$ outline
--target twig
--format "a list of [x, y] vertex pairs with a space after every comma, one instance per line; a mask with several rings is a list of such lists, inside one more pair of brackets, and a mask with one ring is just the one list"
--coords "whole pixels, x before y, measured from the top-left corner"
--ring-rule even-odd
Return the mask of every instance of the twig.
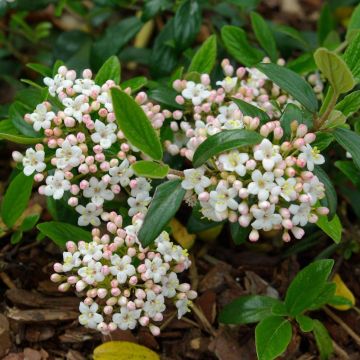
[[333, 340], [332, 340], [334, 351], [340, 358], [345, 360], [349, 360], [350, 358], [347, 352], [342, 348]]
[[192, 305], [192, 309], [197, 317], [198, 317], [205, 330], [213, 336], [215, 336], [216, 332], [206, 317], [201, 309], [194, 304]]
[[326, 314], [328, 315], [344, 329], [353, 339], [360, 348], [360, 336], [354, 332], [352, 328], [351, 328], [338, 316], [334, 313], [327, 307], [326, 306], [323, 308]]
[[16, 286], [10, 278], [5, 272], [0, 272], [0, 277], [3, 282], [9, 289], [13, 289], [17, 287]]
[[169, 317], [160, 327], [160, 329], [161, 331], [165, 329], [171, 322], [175, 317], [177, 313], [177, 311], [174, 311]]
[[190, 258], [192, 265], [190, 268], [190, 273], [191, 285], [192, 289], [196, 291], [198, 287], [199, 283], [199, 279], [197, 267], [195, 258], [193, 254], [192, 255], [191, 253]]

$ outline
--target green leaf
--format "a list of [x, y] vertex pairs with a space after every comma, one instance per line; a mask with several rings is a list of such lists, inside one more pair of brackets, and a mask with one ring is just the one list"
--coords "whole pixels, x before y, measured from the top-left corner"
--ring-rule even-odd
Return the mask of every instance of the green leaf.
[[132, 92], [133, 93], [137, 91], [143, 87], [147, 84], [147, 78], [142, 76], [138, 76], [140, 77], [135, 77], [131, 79], [127, 80], [122, 83], [121, 84], [121, 88], [125, 90], [127, 87], [131, 88]]
[[221, 36], [225, 46], [228, 52], [238, 61], [246, 66], [250, 67], [260, 62], [263, 58], [263, 52], [253, 47], [248, 41], [244, 30], [235, 26], [226, 25], [221, 28]]
[[135, 146], [149, 156], [156, 160], [162, 160], [162, 148], [160, 140], [145, 113], [132, 97], [128, 95], [124, 92], [116, 88], [112, 88], [111, 92], [115, 115], [119, 127], [131, 144]]
[[351, 70], [354, 77], [359, 81], [360, 75], [360, 65], [358, 60], [360, 56], [360, 30], [355, 36], [353, 40], [350, 43], [345, 52], [343, 57], [345, 61]]
[[[321, 308], [325, 305], [329, 303], [329, 302], [333, 297], [335, 293], [336, 289], [336, 284], [333, 282], [328, 282], [323, 285], [323, 286], [319, 294], [313, 302], [313, 303], [309, 308], [309, 310], [316, 310]], [[332, 244], [335, 245], [336, 247], [336, 244]]]
[[291, 135], [291, 123], [295, 120], [299, 123], [297, 124], [303, 123], [303, 114], [300, 108], [294, 104], [289, 103], [291, 104], [287, 104], [281, 116], [280, 121], [281, 125], [284, 130], [284, 135], [285, 139], [289, 140]]
[[281, 317], [277, 316], [271, 316], [264, 319], [256, 326], [255, 331], [255, 337], [256, 349], [257, 355], [259, 360], [272, 360], [276, 358], [283, 353], [286, 349], [291, 340], [292, 336], [292, 329], [291, 325], [289, 321]]
[[36, 72], [44, 76], [45, 77], [52, 77], [52, 69], [42, 64], [32, 63], [27, 63], [26, 66]]
[[336, 104], [335, 109], [342, 112], [347, 117], [358, 111], [360, 108], [360, 90], [357, 90], [345, 96], [340, 102]]
[[197, 72], [201, 74], [207, 73], [209, 75], [215, 64], [217, 53], [217, 49], [216, 36], [212, 35], [206, 39], [206, 40], [198, 50], [193, 57], [188, 69], [188, 72]]
[[325, 198], [321, 199], [320, 202], [322, 205], [329, 208], [329, 211], [328, 218], [331, 219], [335, 216], [337, 208], [337, 194], [334, 188], [333, 183], [332, 181], [324, 170], [319, 166], [315, 166], [313, 172], [319, 179], [324, 185], [325, 189]]
[[13, 245], [16, 245], [17, 244], [22, 240], [23, 236], [23, 232], [19, 230], [14, 232], [13, 232], [10, 239], [10, 243]]
[[334, 163], [337, 168], [341, 170], [344, 175], [355, 185], [360, 189], [360, 176], [359, 171], [352, 161], [337, 161]]
[[331, 338], [327, 330], [323, 324], [318, 320], [313, 320], [314, 324], [314, 326], [313, 330], [316, 342], [320, 355], [320, 360], [328, 360], [333, 352], [333, 343]]
[[[279, 32], [288, 36], [297, 42], [299, 47], [302, 49], [308, 50], [312, 47], [310, 45], [300, 32], [293, 28], [289, 26], [283, 25], [278, 25], [275, 29], [276, 32]], [[296, 44], [292, 45], [295, 46]]]
[[232, 101], [236, 104], [243, 114], [252, 117], [258, 117], [261, 123], [263, 124], [271, 120], [267, 113], [259, 108], [251, 104], [240, 99], [234, 98], [232, 98]]
[[186, 0], [181, 3], [175, 14], [174, 21], [174, 39], [177, 47], [181, 50], [188, 48], [192, 43], [195, 39], [200, 29], [201, 24], [202, 20], [201, 11], [199, 4], [196, 0]]
[[5, 224], [10, 228], [15, 224], [16, 220], [20, 217], [27, 207], [31, 194], [33, 183], [33, 176], [26, 176], [22, 171], [14, 178], [8, 187], [4, 196], [1, 209], [1, 216]]
[[324, 231], [329, 237], [333, 239], [336, 244], [340, 243], [342, 235], [342, 225], [338, 216], [335, 213], [335, 216], [331, 219], [333, 220], [328, 220], [327, 216], [320, 216], [316, 224], [316, 225]]
[[300, 271], [292, 281], [287, 291], [285, 299], [285, 304], [291, 316], [295, 316], [300, 314], [311, 306], [321, 292], [323, 287], [327, 280], [333, 267], [334, 261], [327, 259], [319, 260], [312, 263]]
[[37, 138], [29, 137], [19, 134], [18, 130], [14, 126], [12, 121], [7, 119], [8, 120], [4, 120], [0, 121], [0, 140], [7, 140], [15, 143], [24, 144], [35, 144], [40, 142], [41, 143], [43, 139], [41, 138]]
[[287, 63], [287, 67], [291, 70], [299, 74], [307, 74], [315, 71], [316, 69], [316, 65], [312, 53], [306, 53], [301, 55], [295, 59]]
[[169, 166], [165, 164], [165, 165], [160, 164], [152, 161], [137, 161], [131, 166], [137, 176], [141, 176], [150, 178], [154, 178], [161, 179], [167, 176], [169, 170]]
[[335, 24], [333, 16], [328, 3], [325, 3], [322, 8], [318, 22], [318, 41], [320, 45], [322, 45], [330, 32], [334, 29]]
[[186, 192], [181, 185], [181, 180], [171, 180], [159, 185], [156, 189], [154, 196], [139, 233], [138, 237], [144, 247], [150, 245], [161, 233], [166, 225], [176, 213], [180, 206]]
[[38, 230], [49, 238], [60, 247], [64, 247], [67, 241], [72, 241], [77, 242], [82, 240], [83, 241], [89, 242], [92, 240], [92, 236], [90, 232], [83, 229], [77, 226], [65, 223], [53, 221], [45, 222], [37, 225]]
[[348, 25], [346, 37], [348, 40], [348, 38], [352, 31], [359, 29], [360, 29], [360, 3], [354, 10], [352, 14], [349, 22]]
[[245, 242], [248, 238], [249, 233], [250, 233], [250, 227], [246, 228], [243, 227], [237, 222], [233, 223], [230, 223], [230, 230], [231, 236], [233, 240], [236, 245], [239, 245]]
[[209, 137], [202, 143], [200, 145], [195, 152], [193, 158], [193, 165], [195, 168], [199, 167], [203, 164], [209, 159], [213, 156], [226, 151], [236, 148], [254, 145], [260, 143], [263, 138], [259, 133], [253, 131], [242, 129], [237, 129], [233, 130], [229, 130], [221, 132]]
[[355, 85], [355, 81], [350, 69], [342, 58], [334, 52], [330, 51], [325, 48], [318, 48], [314, 54], [314, 58], [317, 65], [319, 69], [328, 80], [337, 95], [350, 91]]
[[309, 332], [313, 330], [314, 324], [313, 319], [310, 318], [310, 317], [303, 315], [297, 315], [296, 318], [296, 320], [299, 325], [302, 332]]
[[19, 229], [24, 232], [29, 231], [35, 226], [38, 221], [40, 217], [40, 214], [34, 214], [27, 216], [23, 221]]
[[312, 148], [317, 147], [318, 150], [322, 152], [324, 150], [334, 141], [334, 138], [332, 134], [328, 132], [317, 132], [315, 141], [311, 144]]
[[341, 112], [337, 110], [332, 110], [327, 118], [320, 128], [320, 130], [331, 129], [336, 128], [346, 123], [346, 119], [345, 115]]
[[266, 318], [272, 314], [272, 308], [275, 304], [279, 304], [280, 301], [271, 297], [259, 295], [246, 295], [238, 298], [227, 305], [222, 309], [219, 315], [219, 322], [226, 324], [244, 324], [255, 323], [260, 321]]
[[120, 82], [121, 72], [121, 66], [119, 60], [117, 56], [114, 55], [109, 58], [106, 61], [99, 70], [95, 78], [95, 83], [101, 86], [108, 80], [112, 80], [117, 84], [121, 83]]
[[161, 86], [160, 84], [160, 86], [154, 89], [149, 90], [148, 93], [148, 97], [153, 100], [154, 100], [159, 103], [168, 107], [176, 109], [182, 109], [183, 107], [184, 106], [178, 104], [175, 100], [175, 96], [179, 94], [172, 88], [165, 86]]
[[275, 39], [271, 29], [267, 23], [261, 15], [255, 12], [251, 12], [251, 21], [254, 32], [256, 37], [260, 44], [269, 56], [272, 61], [276, 63], [278, 56]]
[[350, 153], [354, 162], [356, 166], [360, 169], [360, 135], [346, 128], [336, 128], [333, 132], [335, 139], [344, 149]]
[[311, 87], [301, 76], [294, 72], [286, 68], [272, 63], [266, 64], [262, 63], [257, 65], [257, 68], [272, 80], [276, 84], [283, 90], [287, 92], [294, 97], [294, 99], [299, 101], [303, 106], [311, 112], [316, 112], [318, 108], [318, 102], [316, 96]]

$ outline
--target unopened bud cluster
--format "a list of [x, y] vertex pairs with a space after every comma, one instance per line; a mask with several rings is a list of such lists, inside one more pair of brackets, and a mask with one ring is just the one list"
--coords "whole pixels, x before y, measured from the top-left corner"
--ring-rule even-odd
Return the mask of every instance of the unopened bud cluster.
[[149, 247], [143, 248], [137, 237], [138, 231], [142, 224], [141, 216], [137, 215], [133, 217], [133, 224], [122, 229], [122, 217], [115, 213], [103, 213], [107, 221], [107, 232], [103, 235], [97, 227], [92, 230], [93, 240], [89, 243], [81, 241], [77, 244], [71, 241], [66, 244], [67, 251], [63, 253], [63, 262], [54, 264], [55, 273], [51, 276], [52, 281], [59, 283], [59, 291], [66, 291], [71, 287], [75, 287], [77, 294], [84, 297], [79, 306], [80, 313], [79, 322], [86, 327], [97, 329], [106, 335], [118, 328], [122, 330], [133, 329], [139, 325], [149, 328], [152, 333], [157, 336], [160, 332], [159, 324], [163, 319], [163, 314], [170, 302], [175, 305], [179, 319], [190, 310], [191, 302], [198, 295], [190, 287], [189, 283], [181, 283], [177, 275], [192, 265], [185, 250], [171, 242], [168, 233], [164, 231]]

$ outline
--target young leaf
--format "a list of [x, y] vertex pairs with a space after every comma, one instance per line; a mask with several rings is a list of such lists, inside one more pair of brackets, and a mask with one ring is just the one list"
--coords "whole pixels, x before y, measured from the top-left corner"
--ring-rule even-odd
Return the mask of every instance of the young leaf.
[[310, 317], [303, 315], [297, 315], [296, 318], [296, 320], [299, 325], [302, 332], [309, 332], [313, 330], [314, 324], [313, 319], [310, 318]]
[[226, 324], [246, 324], [259, 322], [272, 314], [272, 308], [275, 304], [279, 304], [281, 302], [278, 300], [267, 296], [257, 295], [245, 295], [247, 296], [242, 296], [236, 299], [224, 307], [221, 311], [219, 317], [219, 322]]
[[102, 85], [108, 80], [112, 80], [117, 84], [121, 83], [120, 82], [121, 70], [121, 66], [118, 57], [115, 55], [113, 55], [105, 61], [105, 62], [101, 67], [96, 75], [95, 79], [95, 83], [101, 86]]
[[340, 94], [345, 93], [351, 90], [355, 86], [355, 81], [350, 69], [342, 58], [334, 52], [330, 51], [325, 48], [318, 48], [314, 54], [314, 58], [317, 65], [319, 69], [329, 81], [332, 87], [336, 94]]
[[246, 34], [244, 30], [235, 26], [226, 25], [221, 28], [221, 36], [225, 46], [227, 50], [236, 60], [245, 65], [249, 67], [253, 66], [261, 61], [263, 57], [263, 53], [259, 50], [250, 45], [247, 39]]
[[256, 37], [260, 44], [267, 53], [272, 61], [276, 63], [278, 56], [275, 39], [271, 29], [267, 23], [261, 15], [255, 12], [251, 12], [251, 21], [254, 32]]
[[360, 176], [359, 171], [352, 161], [348, 160], [350, 161], [337, 161], [334, 163], [337, 168], [340, 169], [343, 174], [355, 185], [360, 189]]
[[291, 95], [297, 100], [307, 109], [311, 112], [316, 112], [318, 108], [318, 102], [315, 93], [311, 87], [301, 76], [294, 72], [284, 67], [274, 64], [270, 63], [268, 64], [262, 63], [257, 65], [257, 68], [267, 76], [271, 80], [281, 88], [287, 92]]
[[200, 145], [195, 152], [193, 159], [193, 165], [195, 168], [199, 167], [203, 164], [214, 155], [236, 148], [254, 145], [260, 143], [262, 139], [263, 139], [261, 135], [256, 132], [248, 130], [242, 129], [236, 129], [234, 130], [229, 130], [221, 132], [211, 136]]
[[201, 74], [207, 73], [209, 75], [215, 64], [217, 52], [216, 35], [211, 35], [202, 45], [195, 54], [188, 68], [188, 72], [197, 72]]
[[38, 221], [40, 217], [40, 214], [33, 214], [28, 216], [23, 220], [23, 221], [19, 229], [24, 232], [26, 231], [30, 231], [35, 226]]
[[325, 171], [319, 166], [315, 166], [313, 173], [315, 174], [324, 185], [325, 189], [325, 198], [321, 199], [320, 202], [322, 205], [329, 208], [329, 212], [328, 217], [330, 220], [335, 216], [337, 208], [337, 194], [334, 188], [333, 183]]
[[328, 3], [325, 3], [322, 8], [318, 22], [318, 41], [320, 45], [322, 45], [329, 34], [334, 28], [335, 23]]
[[360, 75], [360, 65], [358, 61], [358, 60], [360, 56], [360, 31], [358, 30], [357, 29], [358, 32], [350, 43], [345, 52], [343, 58], [351, 70], [354, 77], [359, 81]]
[[144, 247], [150, 245], [159, 235], [167, 224], [175, 214], [179, 208], [186, 192], [181, 185], [181, 180], [171, 180], [159, 185], [156, 189], [154, 196], [139, 233], [138, 237]]
[[333, 132], [335, 139], [344, 149], [350, 153], [354, 162], [356, 166], [360, 169], [360, 135], [346, 128], [342, 128], [338, 127], [340, 128], [336, 128]]
[[336, 104], [335, 109], [342, 112], [347, 117], [356, 112], [360, 109], [360, 90], [359, 90], [352, 92], [344, 97], [341, 101]]
[[201, 10], [199, 4], [196, 0], [184, 0], [176, 11], [174, 19], [174, 39], [177, 47], [182, 50], [190, 46], [193, 41], [196, 37], [200, 29], [202, 19]]
[[259, 108], [251, 104], [240, 99], [234, 98], [232, 98], [232, 101], [236, 104], [243, 114], [252, 117], [257, 117], [259, 118], [261, 123], [263, 124], [271, 120], [267, 113]]
[[336, 213], [332, 220], [328, 220], [327, 216], [320, 216], [316, 224], [316, 225], [324, 231], [327, 235], [333, 239], [336, 244], [340, 243], [342, 235], [342, 225], [338, 216], [337, 217]]
[[138, 176], [161, 179], [165, 177], [168, 173], [169, 169], [169, 165], [162, 165], [158, 163], [151, 161], [137, 161], [131, 166], [137, 176]]
[[350, 36], [351, 38], [351, 34], [352, 32], [358, 30], [356, 29], [360, 29], [360, 3], [355, 9], [352, 14], [349, 22], [348, 25], [346, 37], [347, 41]]
[[135, 77], [131, 79], [127, 80], [122, 83], [121, 84], [121, 88], [124, 90], [129, 87], [131, 88], [132, 92], [133, 93], [137, 91], [143, 87], [147, 84], [147, 80], [146, 77], [140, 76], [139, 77]]
[[122, 130], [125, 136], [131, 144], [135, 146], [149, 156], [156, 160], [162, 160], [162, 148], [160, 140], [146, 115], [139, 105], [127, 94], [116, 88], [112, 88], [111, 92], [116, 119], [120, 129]]
[[93, 239], [91, 233], [77, 226], [65, 223], [53, 221], [45, 222], [37, 225], [38, 230], [42, 233], [48, 237], [53, 241], [60, 247], [64, 247], [67, 241], [72, 241], [77, 242], [82, 240], [83, 241], [89, 242]]
[[233, 240], [236, 245], [239, 245], [245, 242], [248, 238], [248, 236], [250, 232], [250, 228], [245, 228], [241, 226], [240, 226], [238, 222], [234, 222], [236, 223], [230, 223], [230, 230], [231, 236]]
[[269, 316], [264, 319], [256, 326], [255, 331], [255, 337], [256, 349], [257, 355], [259, 360], [272, 360], [276, 358], [284, 352], [290, 342], [292, 335], [292, 328], [290, 322], [282, 317], [276, 316]]
[[291, 316], [295, 316], [300, 314], [305, 310], [309, 308], [317, 298], [321, 292], [331, 272], [334, 262], [333, 260], [325, 259], [323, 260], [319, 260], [312, 263], [300, 271], [292, 281], [287, 291], [285, 299], [285, 304]]
[[318, 320], [314, 319], [316, 320], [313, 320], [314, 324], [314, 326], [313, 330], [316, 342], [320, 355], [320, 360], [328, 360], [333, 352], [333, 345], [332, 340], [327, 330], [323, 324]]
[[13, 245], [16, 245], [17, 244], [22, 240], [23, 236], [23, 232], [19, 230], [18, 230], [14, 232], [13, 232], [10, 239], [10, 243]]
[[13, 179], [7, 189], [3, 199], [1, 210], [1, 215], [2, 219], [6, 225], [10, 228], [15, 224], [16, 220], [20, 217], [27, 207], [31, 194], [33, 183], [33, 176], [26, 176], [22, 171]]

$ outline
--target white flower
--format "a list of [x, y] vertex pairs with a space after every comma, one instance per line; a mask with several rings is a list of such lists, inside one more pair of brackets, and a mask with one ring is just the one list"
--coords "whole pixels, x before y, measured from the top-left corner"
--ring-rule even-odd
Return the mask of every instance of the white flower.
[[282, 156], [279, 153], [279, 146], [274, 145], [267, 139], [263, 139], [261, 143], [255, 147], [254, 156], [255, 160], [259, 160], [262, 161], [263, 168], [267, 171], [271, 171], [278, 162], [282, 160]]
[[113, 108], [112, 101], [110, 94], [108, 91], [104, 91], [106, 92], [102, 92], [97, 98], [97, 102], [98, 101], [105, 106], [105, 107], [108, 111], [109, 112], [113, 112]]
[[152, 280], [156, 283], [160, 283], [162, 276], [166, 275], [167, 269], [167, 268], [160, 257], [155, 257], [151, 260], [146, 258], [144, 263], [146, 268], [145, 275], [150, 279], [154, 279]]
[[92, 303], [91, 306], [86, 305], [84, 302], [80, 302], [79, 309], [81, 313], [79, 317], [79, 322], [80, 324], [92, 329], [96, 329], [98, 324], [104, 321], [102, 314], [97, 313], [98, 309], [98, 304], [95, 302]]
[[87, 99], [85, 95], [78, 95], [75, 99], [69, 98], [64, 98], [62, 102], [65, 107], [64, 112], [67, 116], [75, 118], [77, 121], [81, 123], [82, 121], [83, 114], [87, 113], [89, 109], [90, 106]]
[[149, 196], [148, 192], [141, 192], [137, 194], [135, 198], [133, 197], [129, 197], [127, 201], [127, 202], [130, 207], [129, 211], [128, 212], [129, 216], [133, 216], [138, 213], [146, 214], [147, 212], [147, 207], [151, 201], [151, 197]]
[[255, 170], [252, 174], [252, 178], [253, 182], [251, 182], [248, 186], [248, 191], [250, 194], [257, 195], [259, 200], [262, 201], [267, 200], [269, 196], [271, 189], [275, 186], [274, 181], [274, 174], [270, 172], [265, 172], [263, 175], [259, 170]]
[[175, 296], [176, 294], [176, 290], [179, 285], [179, 280], [176, 273], [172, 272], [167, 276], [164, 276], [162, 279], [162, 294], [166, 297], [171, 298]]
[[179, 246], [174, 245], [170, 240], [169, 236], [167, 232], [163, 231], [155, 241], [155, 243], [157, 246], [157, 250], [163, 257], [165, 261], [165, 262], [169, 262], [173, 260], [178, 261], [180, 260], [180, 258], [183, 254], [183, 249]]
[[197, 194], [199, 194], [204, 191], [205, 188], [211, 185], [211, 181], [208, 177], [204, 176], [205, 172], [205, 168], [203, 167], [199, 167], [201, 168], [192, 169], [188, 169], [184, 170], [184, 174], [185, 178], [181, 183], [182, 187], [186, 190], [190, 190], [194, 189]]
[[[151, 190], [151, 186], [150, 182], [146, 180], [146, 178], [141, 177], [135, 179], [136, 181], [136, 185], [135, 187], [131, 189], [131, 195], [135, 197], [140, 193], [147, 192], [148, 192]], [[132, 172], [132, 169], [131, 170]]]
[[109, 173], [111, 177], [111, 184], [115, 184], [120, 183], [121, 186], [124, 187], [128, 186], [130, 182], [130, 177], [132, 177], [134, 173], [132, 168], [130, 166], [130, 162], [126, 159], [125, 158], [119, 166], [112, 167], [109, 169]]
[[76, 93], [81, 93], [87, 96], [90, 96], [93, 92], [98, 93], [100, 92], [100, 86], [96, 85], [94, 81], [90, 79], [84, 79], [80, 78], [82, 79], [76, 79], [73, 88]]
[[222, 167], [225, 171], [231, 171], [231, 172], [235, 171], [238, 175], [243, 176], [246, 174], [246, 168], [243, 164], [250, 159], [247, 153], [239, 153], [239, 151], [235, 150], [233, 150], [226, 154], [223, 154], [219, 156], [219, 162], [221, 163]]
[[238, 78], [236, 77], [230, 78], [232, 77], [227, 76], [224, 80], [216, 82], [216, 85], [219, 85], [223, 87], [225, 91], [225, 92], [229, 93], [230, 92], [236, 87]]
[[81, 226], [86, 226], [90, 224], [93, 226], [100, 226], [101, 222], [99, 218], [103, 211], [103, 210], [100, 206], [99, 208], [93, 203], [88, 203], [85, 208], [83, 205], [79, 205], [75, 208], [77, 212], [81, 215], [78, 220], [78, 225]]
[[205, 86], [201, 84], [197, 84], [192, 81], [187, 81], [186, 87], [182, 92], [182, 96], [186, 99], [192, 100], [193, 105], [200, 105], [203, 101], [204, 100], [210, 96], [210, 91], [206, 90]]
[[114, 194], [111, 190], [105, 188], [108, 186], [101, 179], [100, 182], [97, 178], [93, 177], [92, 176], [89, 182], [89, 187], [83, 190], [83, 196], [87, 198], [91, 198], [92, 203], [93, 203], [97, 206], [101, 206], [104, 202], [104, 200], [108, 200], [108, 201], [113, 199], [115, 195]]
[[147, 315], [151, 318], [155, 316], [158, 313], [162, 313], [166, 308], [164, 301], [164, 296], [161, 294], [156, 295], [154, 291], [150, 290], [148, 290], [146, 298], [147, 300], [144, 305], [143, 309]]
[[83, 242], [79, 247], [79, 251], [83, 256], [83, 263], [87, 263], [92, 260], [98, 261], [102, 258], [103, 254], [103, 246], [102, 244], [98, 244], [95, 242], [87, 243]]
[[269, 231], [273, 229], [274, 225], [278, 225], [282, 223], [282, 219], [281, 215], [274, 213], [275, 211], [275, 206], [273, 203], [269, 208], [265, 210], [255, 207], [250, 210], [252, 214], [256, 220], [251, 224], [254, 229], [259, 230]]
[[99, 282], [103, 281], [105, 277], [101, 271], [102, 267], [102, 266], [101, 262], [96, 262], [92, 260], [91, 260], [86, 264], [88, 265], [83, 267], [78, 270], [78, 275], [81, 276], [82, 280], [88, 284], [91, 285], [95, 283], [95, 282]]
[[117, 280], [120, 284], [124, 284], [127, 280], [127, 278], [133, 275], [135, 275], [136, 272], [135, 267], [131, 264], [132, 260], [131, 256], [126, 255], [122, 257], [121, 257], [116, 254], [111, 256], [111, 264], [114, 265], [110, 267], [111, 274], [117, 276]]
[[221, 213], [226, 211], [229, 207], [232, 210], [236, 210], [238, 207], [238, 203], [234, 199], [237, 195], [238, 191], [236, 189], [231, 187], [229, 188], [220, 182], [217, 186], [216, 191], [210, 191], [210, 197], [209, 204], [214, 208], [217, 213]]
[[55, 95], [60, 93], [61, 92], [65, 89], [72, 86], [73, 82], [70, 80], [65, 79], [63, 75], [59, 74], [55, 75], [54, 79], [47, 77], [44, 78], [44, 82], [47, 87], [48, 85], [49, 92], [51, 96], [55, 96]]
[[70, 190], [71, 186], [70, 182], [69, 181], [65, 179], [65, 177], [64, 173], [60, 170], [56, 170], [54, 175], [52, 176], [48, 176], [46, 179], [46, 185], [44, 189], [44, 194], [47, 196], [52, 196], [55, 200], [60, 199], [63, 197], [65, 191], [66, 191]]
[[99, 143], [102, 148], [106, 149], [110, 148], [112, 144], [116, 141], [117, 138], [115, 133], [117, 128], [116, 124], [115, 123], [111, 123], [106, 125], [102, 122], [96, 119], [95, 124], [95, 133], [94, 133], [90, 136], [94, 143]]
[[43, 103], [37, 105], [35, 111], [31, 114], [30, 115], [30, 120], [32, 121], [34, 130], [39, 132], [41, 128], [45, 129], [49, 129], [51, 126], [51, 122], [54, 118], [55, 117], [55, 113], [51, 111], [52, 112], [48, 112], [47, 107]]
[[178, 310], [178, 319], [179, 319], [187, 313], [191, 311], [189, 307], [189, 305], [192, 303], [186, 298], [178, 300], [175, 303], [176, 307]]
[[62, 143], [61, 148], [56, 149], [56, 156], [57, 160], [56, 165], [58, 169], [63, 169], [76, 167], [81, 163], [82, 159], [82, 152], [81, 148], [75, 145], [71, 145], [69, 141], [67, 140], [66, 140]]
[[41, 150], [40, 151], [36, 151], [32, 148], [28, 148], [26, 151], [25, 155], [22, 160], [22, 163], [24, 167], [23, 173], [27, 176], [28, 176], [32, 175], [35, 171], [37, 172], [41, 172], [45, 170], [46, 166], [45, 161], [44, 163], [45, 156], [45, 152]]
[[141, 314], [141, 310], [130, 310], [126, 307], [121, 307], [120, 313], [113, 314], [112, 319], [113, 322], [117, 325], [119, 329], [124, 330], [130, 329], [131, 330], [135, 328], [137, 324], [137, 319], [139, 319]]
[[63, 272], [67, 272], [71, 270], [75, 267], [79, 267], [81, 265], [80, 252], [78, 251], [74, 253], [68, 252], [63, 252], [63, 268], [62, 266]]
[[[276, 178], [276, 182], [280, 187], [280, 196], [282, 196], [285, 200], [289, 202], [295, 200], [297, 197], [297, 192], [295, 191], [296, 179], [294, 178], [289, 178], [285, 180], [284, 178], [280, 177], [281, 178]], [[272, 193], [273, 195], [273, 190]]]
[[290, 205], [289, 210], [294, 216], [292, 218], [292, 223], [295, 225], [305, 226], [308, 222], [309, 216], [310, 216], [311, 208], [309, 204], [307, 203], [302, 203], [299, 205], [294, 204]]
[[312, 148], [310, 144], [307, 144], [301, 148], [302, 153], [298, 156], [299, 159], [307, 161], [306, 162], [306, 164], [309, 171], [313, 171], [314, 169], [314, 165], [320, 165], [324, 163], [325, 162], [325, 158], [321, 155], [319, 149], [318, 151], [317, 147]]
[[210, 220], [218, 222], [227, 219], [228, 215], [228, 211], [227, 209], [222, 212], [220, 212], [216, 211], [214, 207], [208, 202], [204, 202], [200, 201], [201, 208], [201, 212], [204, 216], [206, 218]]
[[242, 119], [243, 117], [241, 112], [238, 107], [235, 103], [232, 103], [228, 106], [223, 106], [219, 107], [219, 114], [216, 119], [220, 121], [220, 123], [224, 124], [223, 128], [228, 130], [235, 129], [240, 129], [244, 127], [244, 125]]
[[310, 181], [305, 182], [303, 185], [303, 191], [307, 193], [308, 196], [310, 196], [310, 201], [311, 205], [313, 205], [318, 201], [316, 200], [321, 199], [325, 196], [325, 191], [324, 184], [320, 182], [317, 176], [313, 176]]

